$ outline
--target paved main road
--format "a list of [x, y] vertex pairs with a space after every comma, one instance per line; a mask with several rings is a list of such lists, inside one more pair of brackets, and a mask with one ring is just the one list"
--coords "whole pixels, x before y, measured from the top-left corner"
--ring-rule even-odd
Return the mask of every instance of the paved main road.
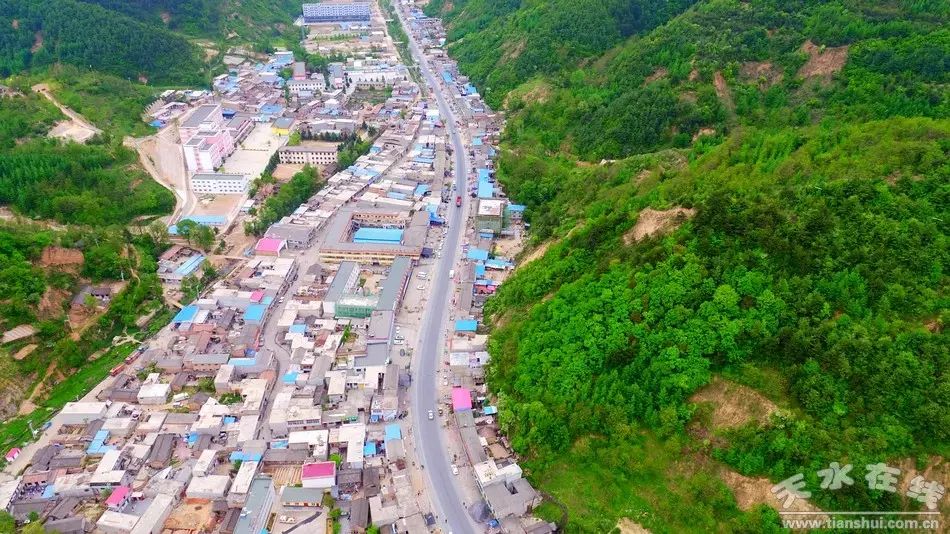
[[429, 410], [437, 411], [437, 393], [436, 372], [444, 345], [444, 334], [450, 313], [454, 291], [448, 273], [455, 265], [460, 253], [460, 240], [466, 221], [462, 214], [467, 213], [466, 178], [468, 174], [468, 160], [452, 108], [447, 104], [442, 88], [434, 76], [416, 42], [400, 6], [396, 5], [396, 11], [409, 39], [409, 47], [422, 75], [436, 98], [441, 116], [449, 132], [455, 158], [454, 172], [457, 194], [462, 196], [463, 204], [460, 209], [450, 202], [448, 221], [449, 227], [443, 247], [445, 253], [434, 270], [431, 297], [424, 315], [414, 364], [412, 394], [412, 421], [418, 457], [422, 463], [436, 514], [443, 529], [454, 534], [475, 533], [477, 528], [465, 509], [456, 485], [456, 477], [452, 473], [439, 417], [429, 421], [427, 414]]

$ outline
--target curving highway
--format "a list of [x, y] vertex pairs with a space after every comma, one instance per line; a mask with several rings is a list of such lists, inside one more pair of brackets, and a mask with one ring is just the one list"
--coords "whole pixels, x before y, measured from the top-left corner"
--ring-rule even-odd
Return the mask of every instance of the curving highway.
[[444, 530], [453, 534], [473, 533], [478, 530], [465, 508], [455, 483], [457, 478], [451, 471], [451, 459], [447, 453], [441, 424], [441, 416], [429, 421], [427, 414], [429, 410], [437, 410], [437, 394], [438, 390], [436, 373], [445, 342], [444, 336], [451, 313], [454, 288], [448, 274], [454, 267], [461, 253], [460, 241], [466, 222], [463, 214], [467, 212], [469, 199], [466, 193], [466, 180], [469, 163], [452, 107], [447, 103], [441, 86], [433, 74], [413, 35], [400, 5], [395, 10], [409, 40], [409, 47], [423, 77], [436, 99], [440, 113], [448, 130], [454, 155], [454, 170], [456, 193], [462, 196], [463, 204], [459, 209], [451, 202], [447, 221], [449, 226], [443, 247], [445, 252], [434, 268], [431, 295], [422, 320], [422, 327], [414, 360], [412, 395], [412, 422], [414, 430], [414, 441], [438, 521]]

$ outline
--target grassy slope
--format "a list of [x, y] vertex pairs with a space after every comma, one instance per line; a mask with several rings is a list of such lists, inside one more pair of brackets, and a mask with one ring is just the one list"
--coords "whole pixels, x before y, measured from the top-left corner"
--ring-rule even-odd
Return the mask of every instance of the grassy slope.
[[[950, 125], [946, 119], [948, 36], [938, 23], [948, 12], [944, 2], [907, 6], [894, 2], [789, 3], [705, 1], [657, 28], [603, 54], [589, 52], [581, 69], [536, 69], [507, 79], [520, 87], [491, 96], [508, 104], [508, 124], [499, 175], [513, 197], [528, 205], [536, 241], [558, 239], [543, 258], [518, 271], [486, 308], [495, 317], [490, 384], [502, 396], [503, 419], [534, 480], [570, 506], [572, 531], [601, 531], [626, 515], [657, 531], [741, 530], [775, 516], [739, 515], [729, 496], [711, 503], [664, 496], [702, 487], [716, 495], [713, 456], [745, 474], [781, 479], [803, 470], [817, 487], [813, 471], [833, 460], [862, 464], [947, 451], [946, 414], [950, 396], [945, 386], [950, 368], [942, 326], [945, 283], [940, 267], [947, 260], [945, 182]], [[683, 436], [693, 412], [687, 397], [716, 373], [727, 374], [796, 406], [799, 421], [720, 433], [711, 446]], [[510, 23], [533, 15], [532, 8], [478, 18], [472, 1], [454, 3], [451, 50], [478, 82], [493, 87], [518, 61], [474, 49], [483, 38], [502, 51], [531, 37]], [[643, 207], [668, 208], [677, 204], [697, 209], [695, 219], [667, 238], [629, 245], [622, 239]], [[819, 506], [846, 508], [906, 506], [879, 492], [858, 489], [841, 494], [815, 494]], [[825, 47], [849, 46], [842, 71], [807, 77], [806, 40]], [[632, 435], [647, 436], [657, 446], [618, 465], [588, 448], [591, 441], [612, 452], [627, 448]], [[680, 477], [641, 477], [663, 462]], [[780, 373], [786, 386], [776, 388], [751, 377]], [[612, 165], [581, 164], [603, 158], [623, 158]], [[699, 449], [704, 460], [679, 469]], [[683, 525], [683, 514], [701, 519]]]

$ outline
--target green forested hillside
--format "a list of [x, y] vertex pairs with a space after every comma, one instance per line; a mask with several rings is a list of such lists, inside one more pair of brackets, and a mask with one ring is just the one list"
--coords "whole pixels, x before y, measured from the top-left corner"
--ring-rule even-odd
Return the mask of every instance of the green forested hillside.
[[171, 211], [174, 205], [172, 194], [154, 181], [139, 167], [136, 154], [116, 141], [101, 139], [84, 145], [43, 138], [54, 122], [62, 118], [60, 112], [41, 96], [27, 91], [17, 96], [0, 97], [0, 204], [7, 205], [26, 215], [68, 223], [102, 226], [127, 223], [138, 216], [163, 214]]
[[603, 52], [628, 36], [657, 27], [685, 9], [696, 0], [553, 0], [545, 2], [525, 2], [517, 0], [464, 0], [450, 3], [437, 0], [428, 4], [425, 11], [434, 16], [446, 15], [451, 22], [449, 38], [453, 42], [451, 53], [461, 62], [466, 73], [480, 82], [489, 103], [497, 105], [507, 92], [536, 74], [553, 74], [583, 59]]
[[[682, 4], [669, 4], [670, 22], [633, 35], [601, 54], [591, 47], [551, 69], [541, 63], [504, 79], [518, 87], [496, 91], [495, 61], [505, 73], [519, 61], [469, 44], [492, 36], [492, 25], [507, 25], [496, 50], [541, 37], [510, 24], [539, 14], [539, 3], [485, 3], [495, 7], [474, 18], [471, 0], [449, 9], [451, 51], [494, 103], [505, 103], [507, 121], [498, 176], [513, 198], [528, 205], [534, 246], [547, 245], [546, 254], [518, 270], [485, 307], [492, 320], [490, 386], [500, 397], [502, 420], [534, 481], [569, 506], [569, 531], [604, 532], [625, 516], [654, 531], [766, 531], [778, 525], [773, 511], [740, 512], [720, 473], [724, 469], [777, 482], [801, 472], [813, 493], [811, 502], [823, 509], [912, 509], [920, 505], [863, 484], [864, 464], [911, 460], [919, 469], [950, 452], [950, 349], [943, 329], [947, 318], [947, 185], [950, 181], [949, 35], [943, 24], [950, 12], [947, 2], [701, 0], [678, 15]], [[779, 416], [730, 429], [710, 427], [708, 408], [691, 400], [716, 375], [753, 389], [782, 408]], [[858, 484], [837, 492], [819, 490], [816, 472], [832, 461], [855, 464]], [[651, 216], [645, 210], [690, 209], [667, 221], [667, 233], [643, 236]], [[585, 2], [565, 2], [582, 10]]]
[[12, 0], [0, 3], [0, 76], [4, 77], [31, 67], [38, 67], [63, 62], [136, 80], [148, 80], [154, 83], [199, 83], [202, 79], [202, 65], [198, 49], [184, 38], [153, 24], [145, 24], [123, 14], [92, 4], [71, 0]]

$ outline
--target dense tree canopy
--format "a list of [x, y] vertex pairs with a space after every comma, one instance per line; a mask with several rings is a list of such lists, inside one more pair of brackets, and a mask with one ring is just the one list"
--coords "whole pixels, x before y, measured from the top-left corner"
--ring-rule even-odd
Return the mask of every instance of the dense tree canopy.
[[137, 216], [161, 214], [171, 210], [174, 200], [170, 193], [156, 183], [142, 170], [136, 167], [137, 159], [134, 152], [115, 142], [83, 145], [39, 138], [61, 114], [43, 99], [32, 93], [14, 97], [0, 98], [0, 204], [8, 204], [28, 215], [70, 223], [98, 225], [126, 222]]
[[11, 0], [0, 3], [0, 77], [29, 68], [64, 62], [137, 80], [141, 78], [156, 82], [199, 82], [202, 78], [202, 66], [198, 49], [184, 38], [158, 26], [145, 24], [120, 13], [96, 5], [75, 0]]
[[[557, 486], [558, 470], [570, 469], [577, 456], [656, 439], [685, 453], [701, 449], [743, 474], [779, 480], [842, 460], [858, 465], [945, 453], [950, 442], [950, 353], [946, 339], [947, 183], [950, 130], [947, 90], [950, 41], [942, 23], [950, 13], [946, 3], [810, 2], [703, 0], [691, 5], [665, 2], [656, 22], [617, 33], [604, 21], [606, 42], [587, 47], [555, 37], [560, 18], [544, 13], [545, 2], [431, 2], [430, 7], [450, 16], [450, 50], [491, 101], [508, 109], [498, 175], [511, 197], [527, 206], [534, 246], [549, 241], [546, 255], [518, 269], [485, 306], [491, 322], [489, 386], [499, 396], [501, 421], [536, 479], [566, 500], [600, 488]], [[717, 433], [711, 444], [689, 433], [699, 416], [691, 396], [718, 374], [761, 391], [788, 410], [779, 418]], [[827, 509], [892, 509], [902, 506], [892, 495], [865, 487], [814, 496]], [[671, 234], [634, 241], [631, 230], [644, 208], [667, 209], [678, 206], [693, 210]], [[596, 484], [618, 493], [650, 490], [638, 462], [603, 472]], [[606, 531], [624, 511], [602, 507], [598, 516], [586, 504], [570, 511], [575, 531]], [[662, 531], [676, 523], [668, 504], [659, 499], [642, 505], [645, 526]], [[724, 525], [735, 518], [734, 504], [711, 511], [696, 502], [686, 511]], [[562, 11], [584, 10], [570, 22], [580, 27], [602, 12], [582, 2], [565, 2]], [[709, 474], [701, 471], [667, 491], [677, 495]], [[530, 58], [534, 48], [547, 51], [542, 62]], [[630, 453], [647, 464], [651, 455]], [[581, 472], [560, 477], [583, 479]]]

